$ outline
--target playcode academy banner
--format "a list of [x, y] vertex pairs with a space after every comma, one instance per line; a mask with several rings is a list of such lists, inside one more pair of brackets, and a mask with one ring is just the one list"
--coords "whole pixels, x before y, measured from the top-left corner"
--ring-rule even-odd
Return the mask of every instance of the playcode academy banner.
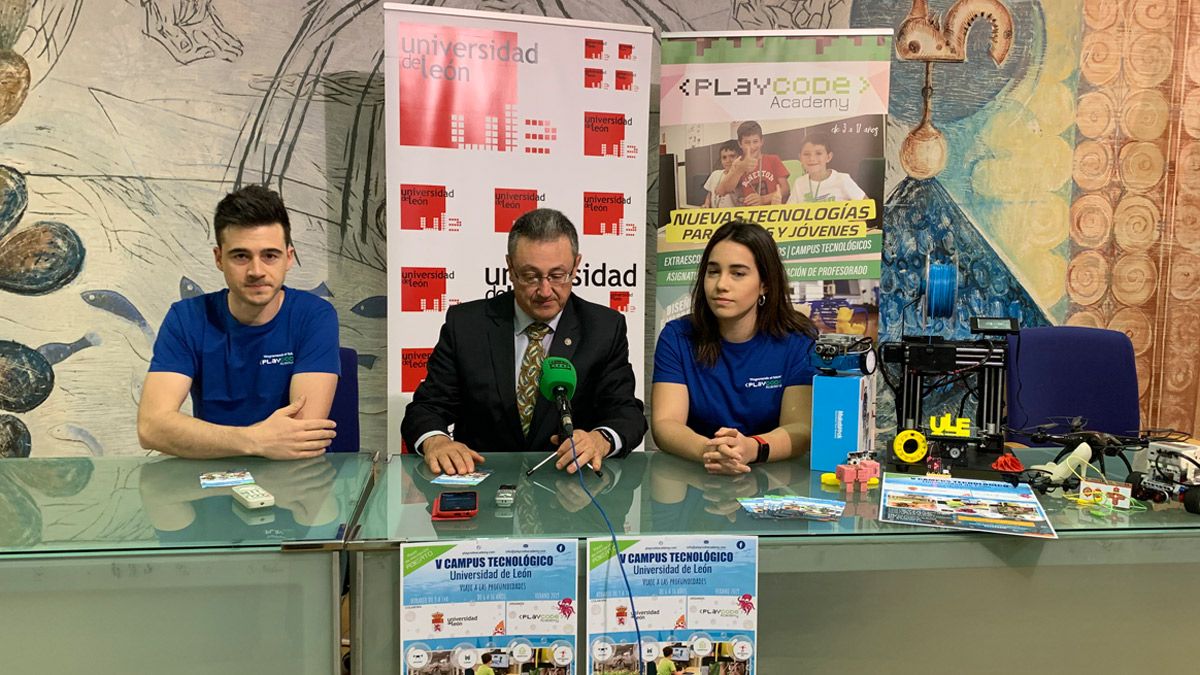
[[389, 447], [393, 453], [400, 449], [399, 422], [414, 390], [422, 380], [448, 306], [500, 294], [511, 288], [505, 264], [507, 234], [517, 216], [536, 207], [562, 210], [579, 229], [582, 263], [576, 273], [574, 293], [627, 314], [631, 360], [642, 391], [644, 352], [644, 244], [647, 182], [646, 167], [652, 34], [649, 28], [387, 3], [385, 7], [385, 50], [387, 94], [388, 354]]
[[884, 180], [884, 149], [892, 37], [888, 29], [754, 33], [666, 34], [662, 36], [661, 101], [662, 168], [673, 176], [660, 179], [662, 216], [658, 232], [656, 326], [690, 312], [690, 293], [704, 246], [717, 228], [735, 218], [761, 224], [774, 236], [789, 276], [791, 303], [813, 319], [820, 331], [877, 336]]

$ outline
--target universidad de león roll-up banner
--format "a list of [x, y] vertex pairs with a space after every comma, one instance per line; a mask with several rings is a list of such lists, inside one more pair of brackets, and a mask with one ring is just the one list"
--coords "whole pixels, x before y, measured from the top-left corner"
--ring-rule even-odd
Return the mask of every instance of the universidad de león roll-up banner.
[[649, 28], [394, 4], [385, 5], [385, 43], [387, 131], [388, 321], [388, 398], [390, 451], [399, 452], [399, 421], [424, 373], [449, 305], [497, 295], [511, 288], [505, 264], [506, 236], [517, 216], [536, 207], [562, 210], [578, 228], [583, 262], [577, 271], [574, 293], [627, 315], [631, 359], [641, 391], [644, 347], [644, 246], [647, 181], [646, 171], [652, 34]]
[[831, 32], [668, 34], [662, 35], [661, 130], [666, 165], [674, 168], [674, 181], [659, 181], [675, 188], [660, 196], [670, 213], [659, 228], [656, 300], [657, 327], [690, 311], [689, 295], [702, 249], [715, 229], [733, 217], [763, 224], [775, 238], [789, 277], [791, 301], [825, 332], [877, 335], [884, 179], [884, 146], [892, 43], [891, 30], [846, 30]]
[[401, 632], [404, 674], [461, 673], [478, 667], [487, 660], [496, 673], [519, 672], [540, 675], [574, 675], [576, 659], [578, 569], [576, 540], [551, 540], [492, 539], [402, 545], [403, 573], [401, 584]]
[[[701, 672], [704, 667], [712, 675], [748, 675], [757, 672], [758, 548], [755, 536], [695, 536], [619, 537], [616, 551], [610, 538], [588, 540], [587, 611], [587, 674], [622, 675], [637, 672], [637, 627], [641, 630], [643, 663], [659, 662], [668, 646], [678, 671]], [[622, 573], [621, 562], [632, 590], [632, 603]]]

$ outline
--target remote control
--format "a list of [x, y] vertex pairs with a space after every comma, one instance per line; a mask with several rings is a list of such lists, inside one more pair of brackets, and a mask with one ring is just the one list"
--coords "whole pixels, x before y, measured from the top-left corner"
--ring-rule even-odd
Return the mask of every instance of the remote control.
[[248, 509], [258, 509], [275, 505], [275, 499], [271, 494], [255, 484], [249, 484], [247, 485], [239, 485], [232, 488], [233, 496], [236, 501]]

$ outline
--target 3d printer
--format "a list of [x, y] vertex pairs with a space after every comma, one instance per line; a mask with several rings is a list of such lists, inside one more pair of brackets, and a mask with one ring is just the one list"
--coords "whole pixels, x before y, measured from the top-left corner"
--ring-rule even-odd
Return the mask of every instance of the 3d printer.
[[[998, 456], [1004, 453], [1006, 418], [1007, 349], [1005, 335], [1019, 331], [1016, 319], [971, 317], [970, 329], [976, 340], [951, 340], [929, 336], [902, 336], [901, 341], [881, 344], [880, 361], [901, 370], [898, 385], [890, 379], [887, 367], [881, 370], [895, 394], [897, 433], [890, 443], [887, 462], [901, 470], [922, 463], [935, 473], [952, 466], [967, 466], [971, 458], [985, 452]], [[930, 263], [927, 267], [925, 285], [925, 313], [927, 317], [951, 317], [954, 313], [954, 298], [957, 288], [957, 269], [952, 263]], [[940, 389], [961, 382], [976, 397], [974, 428], [970, 418], [945, 415], [925, 417], [923, 406], [929, 396]], [[994, 467], [996, 457], [989, 457], [985, 463]]]
[[[1006, 369], [1007, 365], [1005, 342], [996, 340], [956, 341], [925, 337], [904, 337], [900, 343], [884, 343], [881, 355], [884, 363], [898, 365], [902, 372], [900, 383], [896, 390], [896, 408], [898, 432], [890, 446], [890, 462], [901, 467], [922, 463], [964, 465], [971, 450], [1001, 454], [1004, 446]], [[930, 393], [940, 388], [961, 381], [977, 394], [974, 431], [969, 418], [953, 418], [948, 414], [927, 419], [923, 416], [923, 401]]]

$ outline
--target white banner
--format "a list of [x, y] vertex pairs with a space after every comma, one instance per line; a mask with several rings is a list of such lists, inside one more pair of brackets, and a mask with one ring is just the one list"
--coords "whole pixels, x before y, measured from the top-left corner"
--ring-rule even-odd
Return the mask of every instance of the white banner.
[[500, 294], [510, 288], [504, 261], [507, 234], [517, 216], [533, 208], [548, 207], [563, 211], [579, 229], [582, 259], [573, 290], [583, 298], [624, 312], [629, 325], [630, 357], [642, 394], [644, 351], [644, 251], [652, 32], [647, 28], [394, 4], [385, 5], [385, 53], [387, 92], [388, 354], [389, 450], [400, 448], [399, 422], [415, 388], [422, 381], [448, 305]]
[[757, 668], [758, 570], [758, 542], [755, 537], [721, 535], [618, 537], [616, 548], [610, 539], [589, 539], [587, 566], [587, 673], [638, 673], [639, 652], [642, 664], [656, 664], [666, 659], [674, 662], [678, 672], [708, 672], [714, 675], [753, 675], [762, 671]]
[[512, 667], [524, 672], [576, 675], [578, 608], [577, 540], [570, 539], [497, 539], [403, 544], [401, 558], [400, 610], [403, 663], [398, 671], [401, 675], [458, 672], [489, 662], [496, 673], [510, 673]]

